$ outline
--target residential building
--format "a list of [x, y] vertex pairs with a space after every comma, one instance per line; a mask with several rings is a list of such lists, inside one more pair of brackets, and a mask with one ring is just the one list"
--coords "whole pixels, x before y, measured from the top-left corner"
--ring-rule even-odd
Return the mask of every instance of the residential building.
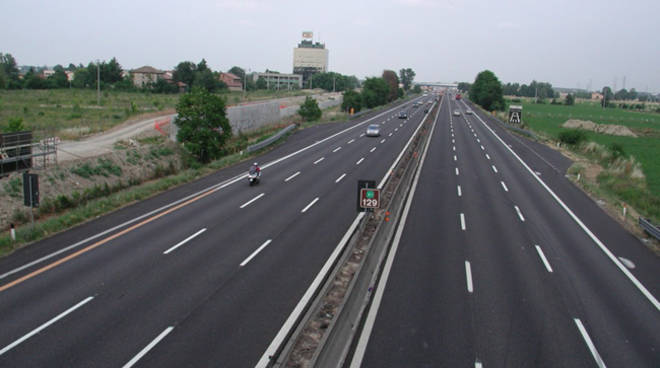
[[219, 79], [226, 84], [229, 90], [232, 91], [241, 91], [243, 88], [241, 78], [231, 73], [220, 73], [220, 75]]
[[603, 98], [603, 97], [602, 93], [596, 92], [592, 92], [591, 95], [591, 99], [594, 100], [602, 100]]
[[298, 74], [285, 74], [269, 72], [263, 73], [252, 73], [250, 77], [256, 83], [259, 78], [264, 78], [267, 84], [267, 88], [272, 89], [284, 89], [288, 90], [295, 89], [301, 89], [303, 85], [303, 76]]
[[315, 42], [311, 40], [302, 40], [294, 50], [293, 57], [293, 73], [303, 75], [303, 84], [307, 82], [312, 74], [327, 72], [328, 68], [329, 50], [325, 48], [325, 43]]
[[163, 78], [165, 72], [154, 68], [150, 66], [144, 66], [137, 69], [131, 70], [131, 74], [133, 82], [136, 87], [144, 87], [151, 83], [155, 83], [158, 79]]

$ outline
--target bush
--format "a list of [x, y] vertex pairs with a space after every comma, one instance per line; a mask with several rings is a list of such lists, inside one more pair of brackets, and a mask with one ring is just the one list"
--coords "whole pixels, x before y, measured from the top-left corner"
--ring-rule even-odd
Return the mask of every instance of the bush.
[[578, 129], [568, 129], [570, 130], [565, 130], [559, 133], [558, 137], [561, 142], [566, 144], [575, 146], [578, 145], [587, 139], [587, 136], [585, 131]]
[[307, 96], [304, 103], [299, 107], [298, 114], [306, 121], [314, 121], [320, 119], [322, 115], [322, 112], [317, 103], [314, 99], [309, 96]]
[[625, 156], [625, 152], [623, 147], [620, 143], [612, 142], [608, 147], [608, 149], [612, 156], [611, 157], [613, 161], [617, 159]]

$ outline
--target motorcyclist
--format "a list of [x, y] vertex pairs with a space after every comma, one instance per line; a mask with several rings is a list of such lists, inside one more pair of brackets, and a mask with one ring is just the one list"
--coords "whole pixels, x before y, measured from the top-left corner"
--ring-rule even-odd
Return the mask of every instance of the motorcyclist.
[[260, 177], [261, 171], [261, 170], [257, 162], [254, 162], [251, 168], [250, 169], [250, 173], [256, 173], [258, 177]]

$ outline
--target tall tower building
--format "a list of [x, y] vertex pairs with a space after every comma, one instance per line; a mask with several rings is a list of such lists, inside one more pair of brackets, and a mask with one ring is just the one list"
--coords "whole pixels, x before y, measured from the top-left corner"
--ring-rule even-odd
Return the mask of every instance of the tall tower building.
[[313, 41], [313, 32], [302, 32], [303, 39], [293, 51], [293, 73], [303, 75], [303, 86], [309, 89], [310, 85], [308, 83], [309, 78], [312, 74], [324, 72], [328, 72], [328, 60], [329, 50], [325, 48], [325, 44]]

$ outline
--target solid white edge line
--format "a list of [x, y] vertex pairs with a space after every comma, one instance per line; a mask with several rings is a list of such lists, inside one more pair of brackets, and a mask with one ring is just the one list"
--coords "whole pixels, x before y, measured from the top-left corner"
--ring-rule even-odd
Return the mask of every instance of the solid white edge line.
[[193, 239], [199, 235], [207, 230], [207, 228], [203, 228], [195, 233], [167, 250], [162, 253], [164, 254], [168, 254], [173, 251], [175, 250], [184, 244]]
[[136, 363], [145, 355], [157, 344], [169, 334], [174, 328], [173, 326], [169, 326], [162, 332], [144, 348], [135, 356], [127, 363], [122, 368], [130, 368]]
[[502, 180], [501, 183], [501, 184], [504, 190], [507, 192], [509, 191], [507, 186], [506, 185]]
[[459, 197], [463, 196], [462, 195], [461, 186], [459, 185], [457, 185], [457, 192]]
[[319, 197], [317, 197], [309, 203], [305, 208], [301, 210], [301, 213], [304, 213], [316, 203], [319, 199]]
[[545, 256], [540, 246], [539, 245], [535, 245], [537, 251], [548, 272], [553, 273], [553, 270]]
[[265, 195], [265, 193], [262, 193], [240, 206], [241, 209], [246, 207], [255, 201], [259, 199]]
[[606, 366], [589, 335], [585, 328], [580, 319], [574, 317], [574, 321], [577, 327], [589, 349], [598, 367], [605, 368]]
[[359, 165], [362, 161], [363, 163], [364, 157], [360, 159], [356, 162], [356, 165]]
[[343, 174], [335, 180], [335, 183], [337, 183], [343, 179], [346, 175], [346, 173]]
[[61, 313], [54, 318], [43, 324], [17, 340], [12, 343], [8, 345], [0, 351], [0, 356], [7, 352], [31, 337], [58, 321], [90, 301], [95, 298], [91, 296], [78, 303], [72, 307]]
[[295, 173], [284, 180], [286, 182], [287, 182], [299, 175], [301, 172], [299, 171]]
[[502, 144], [527, 170], [532, 176], [555, 200], [565, 211], [608, 257], [629, 279], [655, 307], [658, 310], [660, 310], [660, 303], [646, 288], [612, 253], [600, 240], [554, 192], [526, 163], [514, 150], [510, 147], [477, 115], [476, 115], [479, 120]]
[[240, 263], [240, 267], [242, 267], [249, 263], [254, 257], [258, 254], [267, 246], [272, 242], [272, 239], [268, 239], [257, 249], [247, 257], [244, 261]]
[[473, 293], [473, 284], [471, 268], [470, 262], [466, 260], [465, 263], [467, 290], [469, 293]]
[[464, 232], [466, 229], [466, 225], [464, 213], [460, 213], [461, 230], [462, 229]]
[[[373, 298], [371, 307], [369, 310], [354, 353], [350, 366], [352, 368], [360, 368], [375, 322], [387, 282], [399, 244], [416, 189], [422, 169], [430, 145], [430, 141], [426, 146], [420, 162], [420, 166], [413, 180], [408, 198], [403, 210], [401, 219], [398, 226], [379, 281]], [[435, 120], [431, 130], [430, 135], [432, 138], [435, 125]], [[420, 127], [424, 124], [422, 120]], [[436, 122], [438, 115], [436, 113]]]
[[522, 222], [525, 222], [525, 219], [521, 211], [517, 205], [514, 205], [514, 207], [519, 217]]
[[364, 216], [364, 212], [360, 212], [356, 217], [326, 262], [308, 288], [300, 300], [286, 320], [270, 344], [265, 351], [255, 367], [259, 368], [263, 368], [267, 367], [270, 361], [270, 357], [274, 355], [299, 317], [303, 312], [305, 307], [316, 291], [329, 270], [341, 253], [342, 250], [361, 220]]
[[313, 162], [313, 164], [317, 164], [324, 160], [324, 157], [322, 157]]

